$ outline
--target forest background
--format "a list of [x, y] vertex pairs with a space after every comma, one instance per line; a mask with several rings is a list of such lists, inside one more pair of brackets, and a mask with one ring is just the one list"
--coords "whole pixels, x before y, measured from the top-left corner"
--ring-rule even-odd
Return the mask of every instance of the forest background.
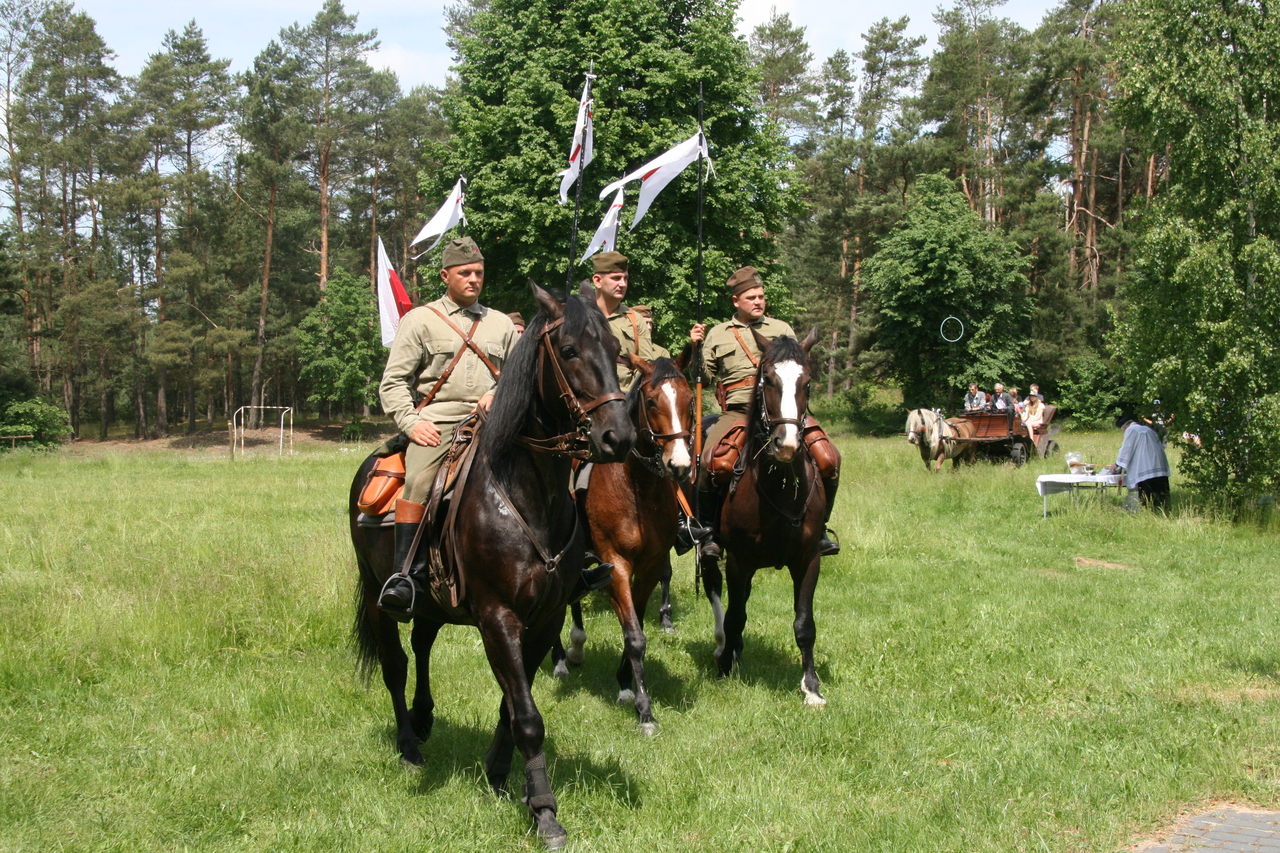
[[[455, 69], [445, 86], [402, 90], [396, 76], [367, 62], [378, 41], [339, 0], [328, 0], [309, 23], [284, 28], [240, 75], [212, 55], [196, 22], [169, 34], [136, 76], [121, 76], [92, 19], [67, 2], [5, 0], [0, 5], [4, 217], [0, 256], [0, 431], [102, 438], [128, 424], [136, 438], [215, 428], [241, 405], [285, 405], [335, 418], [370, 414], [383, 359], [371, 291], [379, 237], [418, 303], [439, 296], [438, 253], [414, 259], [409, 241], [461, 174], [468, 176], [468, 228], [488, 257], [487, 305], [531, 312], [526, 279], [554, 285], [583, 279], [590, 267], [568, 264], [574, 206], [555, 198], [587, 64], [595, 71], [596, 156], [583, 181], [580, 248], [603, 212], [599, 188], [696, 131], [699, 91], [715, 170], [705, 183], [705, 303], [697, 299], [697, 175], [689, 168], [619, 245], [632, 259], [632, 301], [655, 306], [658, 338], [675, 350], [700, 311], [713, 321], [729, 314], [720, 283], [747, 262], [762, 268], [774, 313], [822, 334], [816, 381], [828, 411], [855, 419], [871, 407], [879, 389], [900, 389], [904, 403], [954, 408], [968, 381], [1024, 386], [1036, 380], [1066, 415], [1097, 425], [1125, 406], [1164, 414], [1192, 436], [1181, 463], [1190, 484], [1238, 502], [1272, 494], [1280, 477], [1280, 252], [1280, 158], [1274, 111], [1280, 80], [1269, 53], [1280, 33], [1262, 3], [1066, 0], [1030, 31], [1001, 16], [993, 0], [962, 0], [937, 12], [938, 47], [927, 57], [904, 19], [884, 18], [866, 31], [860, 50], [814, 57], [802, 29], [780, 14], [739, 38], [733, 3], [596, 0], [462, 0], [445, 15]], [[939, 325], [952, 315], [965, 324], [960, 341], [943, 341]]]

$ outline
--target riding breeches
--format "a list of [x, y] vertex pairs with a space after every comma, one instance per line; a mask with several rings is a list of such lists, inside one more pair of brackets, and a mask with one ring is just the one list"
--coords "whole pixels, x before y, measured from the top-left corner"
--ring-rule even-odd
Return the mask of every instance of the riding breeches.
[[418, 504], [426, 504], [437, 473], [452, 443], [456, 424], [437, 424], [440, 434], [440, 443], [433, 447], [420, 445], [410, 442], [405, 452], [405, 483], [402, 498]]

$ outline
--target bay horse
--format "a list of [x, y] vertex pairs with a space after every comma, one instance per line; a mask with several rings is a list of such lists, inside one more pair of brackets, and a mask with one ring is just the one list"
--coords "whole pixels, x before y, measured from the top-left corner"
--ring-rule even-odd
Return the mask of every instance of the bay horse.
[[971, 465], [976, 460], [977, 443], [966, 439], [972, 439], [976, 433], [973, 423], [964, 418], [943, 419], [935, 410], [920, 408], [909, 411], [905, 430], [909, 442], [918, 446], [927, 470], [939, 473], [945, 460], [953, 459], [953, 470], [958, 468], [962, 459]]
[[418, 594], [411, 635], [417, 674], [412, 710], [404, 704], [408, 660], [401, 646], [397, 622], [378, 608], [377, 599], [384, 582], [393, 572], [394, 537], [391, 529], [358, 526], [356, 499], [375, 457], [365, 460], [352, 485], [348, 512], [359, 569], [358, 594], [353, 633], [362, 670], [368, 675], [379, 665], [394, 708], [397, 746], [406, 763], [424, 763], [417, 743], [432, 731], [434, 704], [429, 681], [429, 659], [433, 642], [443, 624], [469, 624], [478, 627], [490, 666], [502, 692], [496, 731], [482, 765], [493, 792], [504, 796], [514, 748], [525, 758], [525, 799], [540, 837], [549, 849], [561, 848], [567, 840], [546, 769], [543, 720], [531, 694], [532, 679], [563, 624], [565, 607], [579, 577], [585, 538], [570, 491], [571, 453], [606, 463], [625, 457], [634, 442], [634, 430], [626, 414], [614, 366], [620, 348], [591, 295], [578, 294], [562, 303], [534, 284], [533, 293], [541, 307], [508, 359], [495, 390], [492, 408], [477, 435], [474, 461], [458, 478], [456, 517], [448, 558], [464, 577], [456, 607], [439, 601], [429, 592]]
[[[812, 604], [820, 569], [819, 542], [823, 533], [827, 498], [821, 476], [800, 434], [809, 402], [810, 372], [807, 355], [817, 339], [816, 326], [801, 343], [786, 335], [771, 342], [752, 330], [761, 352], [746, 419], [746, 440], [720, 513], [720, 539], [726, 555], [724, 577], [716, 560], [704, 559], [701, 564], [704, 586], [715, 618], [716, 658], [719, 675], [727, 677], [742, 655], [747, 603], [757, 569], [787, 566], [793, 583], [794, 636], [802, 658], [801, 690], [806, 705], [825, 706], [812, 655], [817, 634]], [[723, 585], [728, 582], [728, 610], [722, 608]]]
[[[629, 362], [639, 375], [629, 391], [626, 405], [638, 439], [624, 462], [593, 466], [585, 499], [586, 515], [594, 547], [601, 560], [614, 565], [608, 594], [622, 628], [624, 649], [616, 675], [619, 686], [618, 703], [634, 703], [640, 731], [648, 736], [658, 733], [643, 669], [647, 640], [642, 627], [649, 598], [658, 583], [664, 581], [664, 604], [669, 608], [670, 549], [675, 545], [678, 516], [675, 488], [689, 479], [692, 469], [691, 428], [693, 424], [693, 393], [684, 374], [692, 348], [688, 347], [674, 360], [665, 357], [650, 362], [630, 354]], [[580, 604], [572, 604], [571, 650], [567, 655], [558, 637], [551, 653], [557, 677], [567, 676], [564, 660], [580, 664], [585, 635]]]

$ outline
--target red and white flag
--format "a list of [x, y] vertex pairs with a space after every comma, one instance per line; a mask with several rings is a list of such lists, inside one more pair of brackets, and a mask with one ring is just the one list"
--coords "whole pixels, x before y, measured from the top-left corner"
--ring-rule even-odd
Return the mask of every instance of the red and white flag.
[[420, 231], [409, 245], [413, 245], [433, 236], [437, 238], [422, 254], [429, 252], [439, 243], [444, 234], [460, 222], [465, 226], [466, 220], [463, 210], [464, 195], [463, 186], [466, 182], [465, 178], [460, 177], [442, 206]]
[[380, 236], [378, 240], [377, 295], [382, 342], [385, 347], [391, 347], [401, 318], [412, 308], [412, 304], [402, 283], [392, 266]]
[[615, 250], [620, 211], [624, 200], [624, 192], [623, 188], [618, 188], [616, 195], [580, 262], [585, 260], [598, 251], [605, 252]]
[[591, 80], [596, 76], [588, 73], [580, 102], [575, 125], [568, 168], [557, 174], [562, 177], [560, 188], [560, 203], [565, 204], [568, 199], [568, 191], [580, 176], [583, 170], [593, 160], [593, 125], [592, 100], [589, 95]]
[[705, 156], [710, 167], [710, 159], [705, 138], [700, 132], [636, 170], [604, 188], [599, 196], [603, 198], [610, 193], [620, 189], [624, 184], [639, 178], [642, 184], [637, 203], [637, 210], [629, 231], [633, 230], [640, 221], [656, 196], [663, 189], [688, 165], [698, 159], [699, 155]]

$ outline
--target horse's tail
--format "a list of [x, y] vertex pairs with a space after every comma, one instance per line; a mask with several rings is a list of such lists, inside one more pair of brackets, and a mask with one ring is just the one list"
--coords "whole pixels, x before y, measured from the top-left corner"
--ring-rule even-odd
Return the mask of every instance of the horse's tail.
[[370, 469], [378, 458], [371, 454], [357, 471], [350, 490], [348, 507], [352, 541], [358, 568], [354, 593], [354, 615], [351, 638], [356, 656], [357, 671], [367, 684], [379, 665], [378, 643], [369, 606], [379, 593], [379, 589], [375, 588], [376, 576], [365, 548], [364, 535], [356, 520], [359, 513], [356, 504]]

